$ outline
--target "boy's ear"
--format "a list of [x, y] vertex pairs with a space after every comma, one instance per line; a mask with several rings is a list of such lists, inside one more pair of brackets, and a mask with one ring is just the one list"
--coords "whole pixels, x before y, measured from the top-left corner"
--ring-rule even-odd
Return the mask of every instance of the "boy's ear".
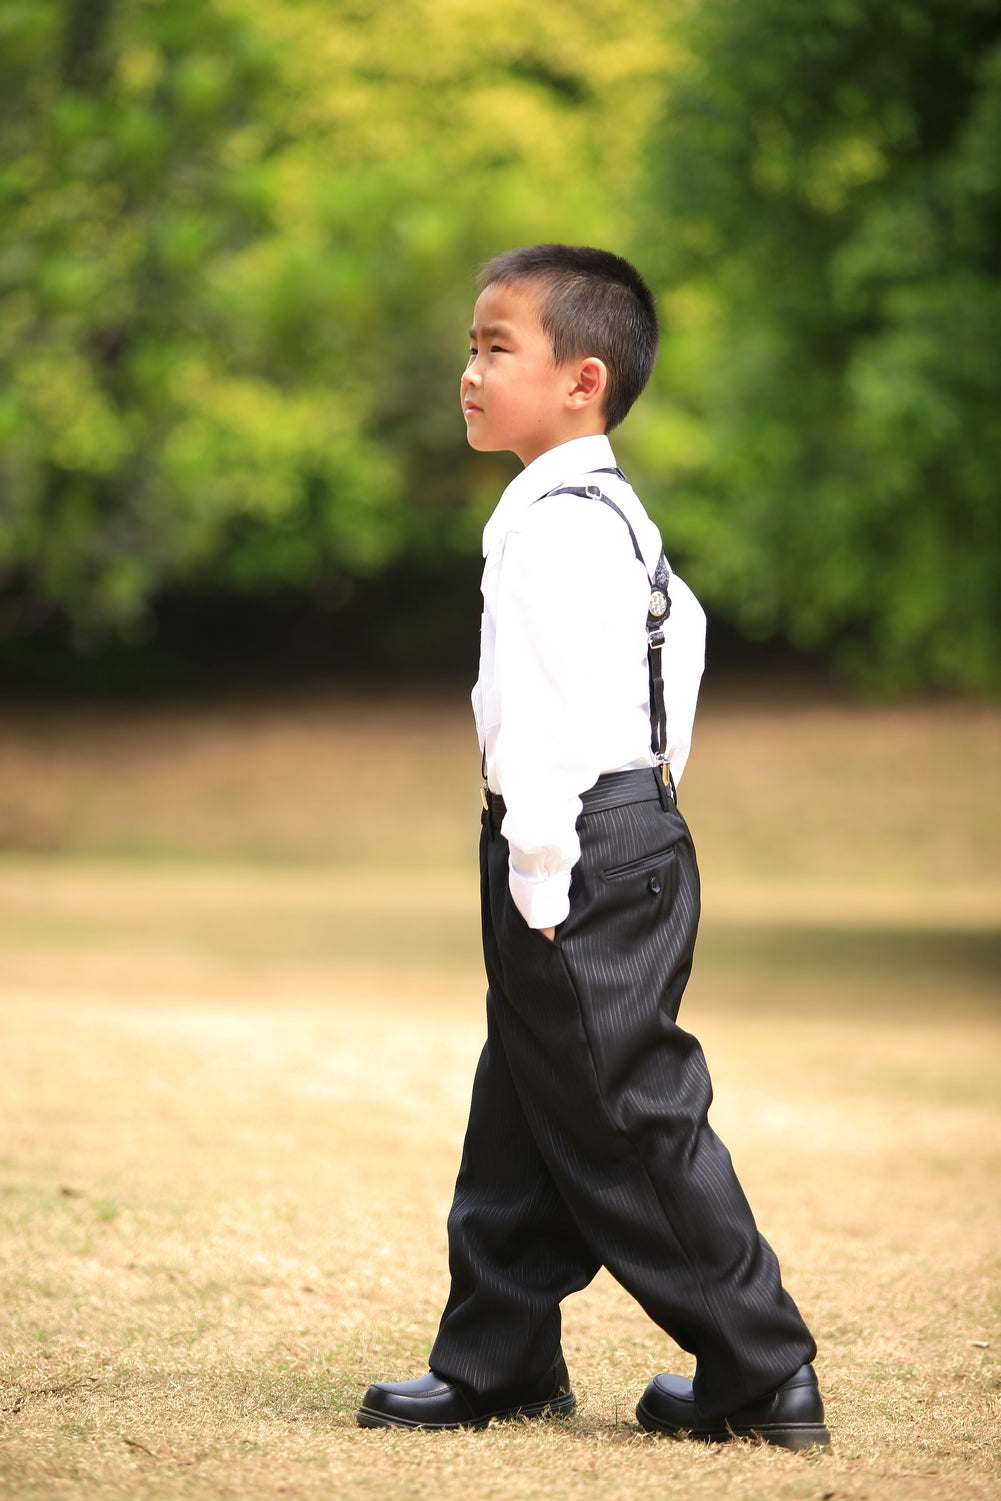
[[605, 364], [599, 357], [589, 356], [583, 360], [574, 372], [574, 381], [568, 394], [568, 404], [574, 409], [580, 409], [596, 404], [602, 403], [608, 384], [608, 372]]

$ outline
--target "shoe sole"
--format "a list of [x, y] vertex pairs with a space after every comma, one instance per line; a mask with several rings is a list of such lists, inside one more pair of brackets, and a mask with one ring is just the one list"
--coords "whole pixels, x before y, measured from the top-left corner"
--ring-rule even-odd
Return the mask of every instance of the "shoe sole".
[[830, 1444], [830, 1432], [824, 1424], [791, 1424], [763, 1425], [735, 1428], [725, 1425], [718, 1428], [690, 1429], [666, 1423], [650, 1413], [641, 1400], [636, 1409], [636, 1415], [642, 1427], [648, 1431], [679, 1439], [686, 1438], [705, 1443], [725, 1443], [743, 1439], [761, 1442], [795, 1451], [801, 1451], [814, 1447], [828, 1448]]
[[357, 1426], [364, 1428], [377, 1428], [392, 1427], [410, 1430], [437, 1431], [454, 1431], [462, 1429], [485, 1429], [492, 1420], [500, 1421], [570, 1416], [576, 1408], [576, 1398], [572, 1392], [541, 1402], [503, 1409], [462, 1421], [451, 1423], [430, 1423], [387, 1414], [362, 1405], [357, 1413]]

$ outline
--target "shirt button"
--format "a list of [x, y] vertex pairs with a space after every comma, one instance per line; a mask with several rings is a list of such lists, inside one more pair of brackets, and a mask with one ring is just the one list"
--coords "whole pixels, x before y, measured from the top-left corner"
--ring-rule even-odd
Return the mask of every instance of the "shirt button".
[[657, 876], [652, 876], [648, 882], [648, 888], [651, 893], [655, 895], [660, 895], [662, 888], [660, 880]]

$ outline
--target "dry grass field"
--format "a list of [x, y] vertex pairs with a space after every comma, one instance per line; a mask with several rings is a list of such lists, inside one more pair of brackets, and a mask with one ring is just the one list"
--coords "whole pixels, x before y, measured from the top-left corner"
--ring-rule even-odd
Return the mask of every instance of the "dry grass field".
[[918, 1500], [1001, 1497], [1001, 712], [959, 703], [868, 708], [820, 697], [707, 701], [681, 800], [701, 851], [707, 916], [682, 1020], [703, 1039], [717, 1088], [713, 1117], [815, 1333], [834, 1443], [829, 1453], [799, 1456], [742, 1445], [707, 1449], [643, 1436], [632, 1408], [651, 1373], [691, 1367], [606, 1275], [565, 1305], [564, 1343], [580, 1406], [572, 1420], [441, 1436], [357, 1430], [353, 1414], [368, 1380], [420, 1372], [446, 1290], [444, 1225], [483, 1020], [475, 900], [476, 756], [462, 702], [377, 705], [337, 700], [122, 710], [17, 709], [0, 728], [0, 1497], [272, 1497], [545, 1501]]

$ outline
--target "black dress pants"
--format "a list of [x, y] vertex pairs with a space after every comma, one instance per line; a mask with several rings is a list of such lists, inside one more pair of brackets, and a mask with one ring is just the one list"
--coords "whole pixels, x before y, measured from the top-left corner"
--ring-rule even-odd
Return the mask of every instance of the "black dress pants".
[[587, 1285], [603, 1264], [656, 1323], [696, 1358], [695, 1395], [706, 1416], [722, 1415], [773, 1388], [815, 1355], [815, 1343], [782, 1284], [776, 1257], [758, 1232], [726, 1149], [706, 1122], [712, 1087], [700, 1046], [675, 1020], [691, 967], [699, 914], [699, 879], [691, 837], [674, 803], [659, 796], [653, 771], [645, 799], [582, 814], [578, 824], [582, 853], [572, 875], [570, 913], [552, 942], [526, 925], [508, 890], [508, 845], [486, 812], [481, 840], [481, 885], [488, 1035], [475, 1075], [467, 1133], [448, 1226], [451, 1291], [429, 1362], [434, 1372], [484, 1393], [524, 1388], [546, 1372], [560, 1350], [560, 1300]]

